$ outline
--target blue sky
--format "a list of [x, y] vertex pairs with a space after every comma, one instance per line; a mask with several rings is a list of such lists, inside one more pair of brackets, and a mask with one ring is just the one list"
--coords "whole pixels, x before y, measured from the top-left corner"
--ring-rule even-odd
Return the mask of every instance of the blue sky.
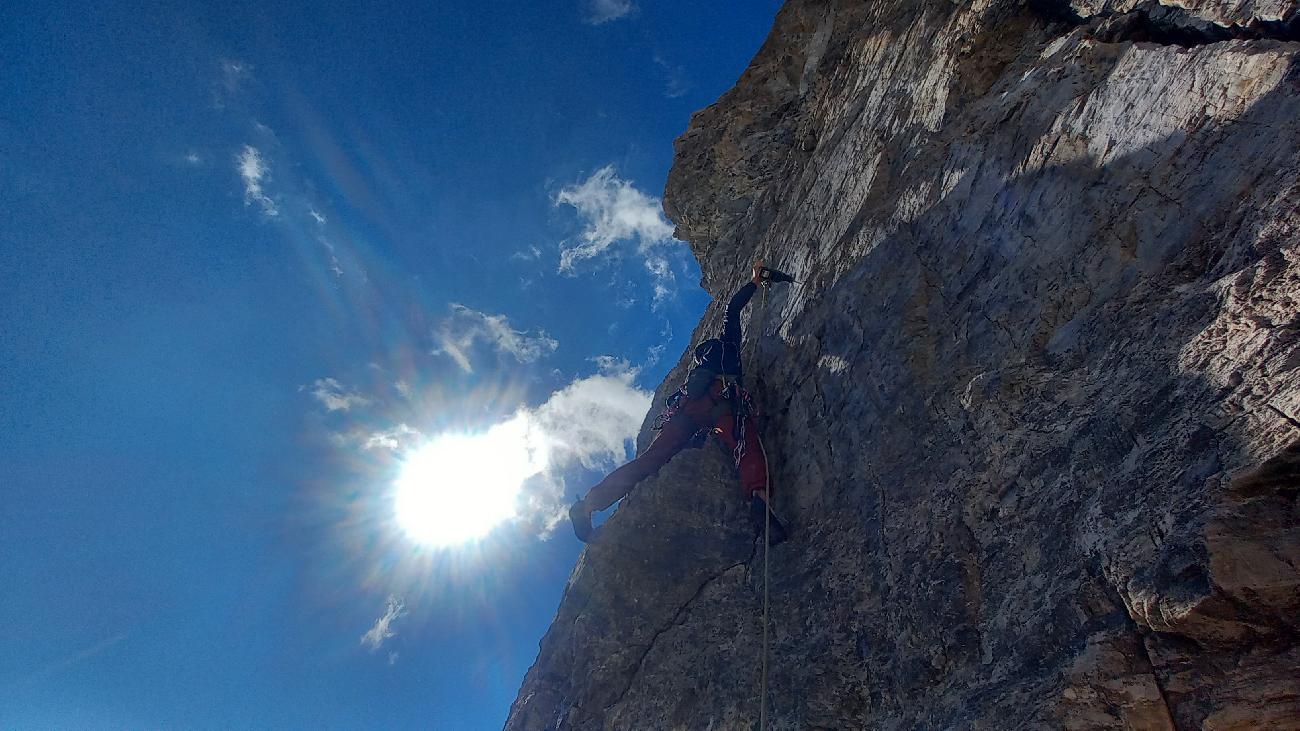
[[[652, 390], [683, 348], [706, 301], [694, 262], [657, 209], [675, 138], [691, 115], [732, 85], [767, 33], [779, 2], [648, 2], [570, 0], [554, 3], [243, 3], [163, 9], [146, 2], [5, 4], [0, 17], [0, 453], [0, 728], [200, 728], [271, 727], [500, 728], [580, 548], [565, 525], [547, 529], [564, 504], [622, 457]], [[475, 435], [514, 424], [531, 460], [513, 518], [479, 541], [440, 548], [415, 542], [394, 515], [394, 491], [412, 454], [446, 434]], [[474, 472], [460, 471], [451, 497], [482, 494]]]

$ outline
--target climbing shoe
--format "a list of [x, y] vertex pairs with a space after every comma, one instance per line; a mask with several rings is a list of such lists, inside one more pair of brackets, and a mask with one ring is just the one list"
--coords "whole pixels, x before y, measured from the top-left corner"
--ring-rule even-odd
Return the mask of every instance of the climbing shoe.
[[589, 541], [592, 537], [593, 531], [590, 512], [586, 507], [583, 500], [578, 500], [573, 504], [569, 510], [569, 515], [576, 537], [584, 543]]
[[769, 521], [766, 527], [768, 531], [768, 546], [775, 546], [785, 541], [789, 535], [789, 531], [785, 523], [772, 511], [768, 508], [766, 502], [759, 498], [753, 498], [750, 502], [751, 513], [756, 527], [757, 534], [761, 536], [765, 529], [765, 518]]

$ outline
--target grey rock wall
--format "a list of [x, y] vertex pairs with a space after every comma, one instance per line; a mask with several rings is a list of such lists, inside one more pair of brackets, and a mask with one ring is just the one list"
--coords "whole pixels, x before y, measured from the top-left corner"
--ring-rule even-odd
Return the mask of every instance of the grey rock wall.
[[[743, 78], [680, 137], [664, 205], [701, 263], [706, 288], [716, 296], [696, 335], [717, 330], [724, 301], [758, 255], [804, 282], [751, 305], [746, 346], [751, 388], [765, 408], [763, 431], [781, 507], [797, 534], [771, 553], [772, 729], [1047, 728], [1300, 729], [1300, 46], [1297, 2], [1098, 3], [790, 0]], [[605, 531], [607, 542], [586, 550], [507, 721], [507, 729], [724, 729], [757, 727], [763, 556], [743, 515], [728, 462], [709, 447], [684, 453], [625, 500]], [[685, 355], [657, 396], [680, 383]]]

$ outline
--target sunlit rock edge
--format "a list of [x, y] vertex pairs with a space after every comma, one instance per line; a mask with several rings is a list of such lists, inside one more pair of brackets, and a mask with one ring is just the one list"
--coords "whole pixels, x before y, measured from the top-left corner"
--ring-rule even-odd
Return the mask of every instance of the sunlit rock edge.
[[[747, 72], [678, 139], [664, 206], [700, 262], [707, 290], [723, 301], [760, 255], [804, 282], [751, 305], [746, 352], [779, 498], [796, 534], [771, 554], [771, 727], [780, 729], [1047, 728], [1300, 728], [1300, 319], [1300, 56], [1296, 1], [1183, 3], [788, 2]], [[600, 543], [585, 550], [510, 714], [506, 729], [755, 729], [758, 716], [762, 560], [726, 458], [709, 446], [683, 453], [623, 502]], [[720, 326], [720, 301], [703, 315], [697, 337]], [[687, 354], [657, 392], [656, 403], [680, 382]]]

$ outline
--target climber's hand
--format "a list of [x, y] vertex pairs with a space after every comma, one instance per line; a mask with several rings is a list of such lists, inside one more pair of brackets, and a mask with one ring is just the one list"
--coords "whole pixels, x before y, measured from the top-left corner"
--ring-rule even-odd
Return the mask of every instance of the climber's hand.
[[755, 284], [763, 284], [764, 260], [758, 259], [753, 266], [751, 281]]

